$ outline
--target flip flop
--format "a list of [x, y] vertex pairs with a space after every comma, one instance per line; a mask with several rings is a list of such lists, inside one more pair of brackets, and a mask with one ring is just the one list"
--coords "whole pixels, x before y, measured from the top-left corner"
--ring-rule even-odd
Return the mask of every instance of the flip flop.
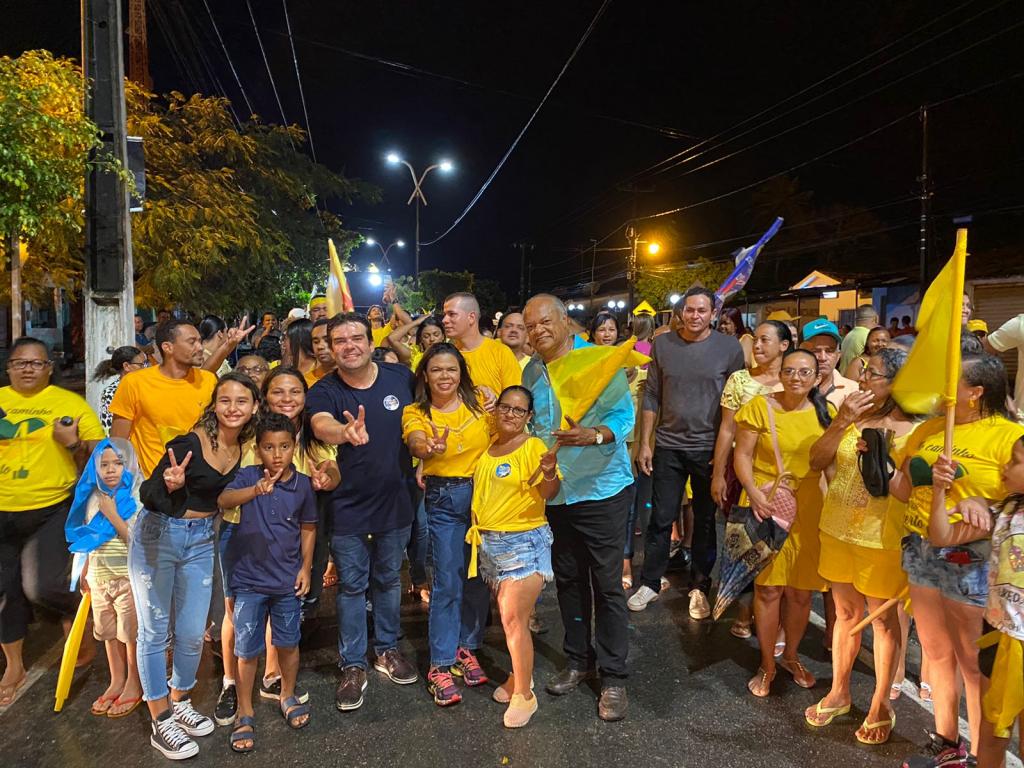
[[0, 688], [0, 707], [6, 707], [13, 703], [18, 691], [24, 686], [27, 681], [27, 672], [15, 684]]
[[622, 576], [622, 586], [624, 591], [628, 591], [632, 589], [633, 585], [633, 581], [632, 577], [628, 576]]
[[135, 711], [141, 705], [142, 697], [133, 697], [122, 700], [119, 695], [112, 704], [112, 706], [130, 705], [129, 709], [123, 712], [116, 714], [112, 713], [108, 710], [106, 714], [108, 718], [115, 719], [126, 717]]
[[838, 717], [848, 714], [852, 708], [850, 704], [839, 707], [821, 707], [823, 699], [815, 705], [805, 710], [805, 720], [809, 726], [819, 728], [824, 727], [829, 725]]
[[[100, 696], [94, 701], [90, 711], [94, 715], [102, 717], [107, 715], [107, 711], [113, 704], [117, 700], [118, 696]], [[96, 706], [97, 703], [106, 704], [106, 708], [101, 709]]]
[[[886, 743], [889, 739], [895, 726], [896, 720], [896, 714], [893, 712], [891, 719], [874, 723], [869, 723], [865, 720], [855, 734], [858, 742], [871, 746], [880, 745]], [[865, 738], [862, 734], [868, 734], [883, 730], [887, 728], [884, 738], [879, 740], [873, 740]]]
[[930, 685], [926, 682], [921, 682], [919, 688], [919, 696], [922, 701], [932, 701], [932, 689]]
[[901, 697], [902, 691], [902, 683], [894, 683], [891, 685], [889, 697], [891, 701], [897, 700]]

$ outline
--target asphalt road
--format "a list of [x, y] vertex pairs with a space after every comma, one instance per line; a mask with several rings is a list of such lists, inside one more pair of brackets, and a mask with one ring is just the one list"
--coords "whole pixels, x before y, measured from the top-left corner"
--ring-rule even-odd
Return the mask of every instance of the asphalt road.
[[[442, 710], [433, 704], [423, 685], [397, 686], [371, 670], [365, 705], [355, 712], [338, 713], [332, 700], [337, 677], [334, 619], [326, 616], [303, 652], [300, 680], [311, 691], [312, 724], [303, 731], [290, 732], [272, 703], [257, 704], [258, 740], [256, 753], [241, 757], [229, 752], [227, 727], [200, 739], [201, 754], [185, 764], [200, 766], [228, 765], [236, 761], [251, 768], [297, 766], [543, 766], [547, 767], [634, 764], [649, 766], [773, 766], [892, 766], [923, 743], [931, 715], [906, 694], [895, 704], [899, 722], [889, 744], [871, 748], [857, 744], [853, 733], [864, 716], [872, 685], [870, 670], [858, 665], [853, 682], [855, 710], [825, 730], [813, 730], [804, 723], [802, 711], [825, 693], [830, 670], [818, 628], [810, 627], [802, 650], [819, 682], [814, 690], [800, 689], [780, 670], [770, 699], [754, 700], [744, 685], [758, 665], [755, 640], [741, 641], [728, 634], [729, 620], [696, 622], [688, 618], [686, 595], [674, 586], [644, 613], [632, 614], [628, 717], [623, 723], [605, 723], [596, 718], [596, 689], [584, 688], [558, 699], [542, 692], [543, 681], [562, 664], [560, 626], [553, 586], [548, 586], [540, 614], [551, 630], [535, 639], [540, 710], [526, 729], [510, 732], [501, 725], [503, 707], [490, 701], [491, 686], [465, 690], [462, 704]], [[4, 768], [130, 768], [170, 764], [150, 747], [147, 719], [141, 710], [122, 721], [93, 717], [88, 707], [106, 686], [105, 661], [100, 653], [91, 669], [79, 672], [62, 713], [52, 712], [58, 639], [52, 627], [42, 627], [30, 636], [29, 653], [39, 677], [0, 718], [0, 752]], [[403, 650], [426, 670], [426, 610], [419, 603], [403, 603]], [[194, 699], [199, 710], [212, 715], [221, 673], [218, 662], [206, 650]], [[481, 660], [498, 682], [510, 667], [500, 627], [490, 627]]]

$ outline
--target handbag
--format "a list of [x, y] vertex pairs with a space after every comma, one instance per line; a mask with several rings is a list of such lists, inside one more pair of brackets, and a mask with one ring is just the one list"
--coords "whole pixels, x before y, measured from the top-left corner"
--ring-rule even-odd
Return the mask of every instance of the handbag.
[[772, 520], [783, 530], [788, 531], [796, 517], [797, 509], [797, 502], [796, 495], [793, 485], [796, 479], [792, 473], [785, 471], [778, 439], [773, 406], [767, 401], [768, 418], [778, 474], [773, 481], [759, 487], [766, 497], [767, 501], [767, 509]]

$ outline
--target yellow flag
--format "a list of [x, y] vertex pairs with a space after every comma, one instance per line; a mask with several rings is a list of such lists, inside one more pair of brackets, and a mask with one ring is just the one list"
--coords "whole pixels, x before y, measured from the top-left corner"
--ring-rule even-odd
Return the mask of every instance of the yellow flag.
[[333, 241], [330, 237], [328, 241], [329, 259], [329, 275], [326, 293], [328, 313], [328, 317], [334, 317], [337, 313], [353, 311], [354, 305], [344, 272]]
[[967, 229], [958, 229], [955, 248], [951, 258], [936, 277], [924, 295], [916, 326], [918, 333], [907, 360], [893, 382], [892, 395], [905, 412], [915, 414], [935, 414], [941, 406], [955, 403], [961, 365], [960, 344], [967, 241]]
[[593, 405], [617, 372], [624, 368], [640, 366], [649, 362], [650, 358], [634, 350], [637, 338], [633, 337], [616, 346], [588, 346], [573, 350], [566, 355], [548, 364], [547, 368], [553, 391], [561, 406], [563, 428], [568, 428], [567, 416], [578, 422]]

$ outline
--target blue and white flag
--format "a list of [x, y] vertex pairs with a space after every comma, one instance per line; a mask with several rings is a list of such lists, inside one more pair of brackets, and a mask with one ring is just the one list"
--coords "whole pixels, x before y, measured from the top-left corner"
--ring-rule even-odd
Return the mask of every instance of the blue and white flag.
[[777, 217], [771, 226], [757, 242], [749, 247], [737, 249], [734, 254], [736, 267], [715, 293], [716, 299], [716, 309], [720, 309], [727, 300], [743, 289], [751, 275], [757, 258], [762, 248], [779, 230], [783, 223], [783, 217]]

